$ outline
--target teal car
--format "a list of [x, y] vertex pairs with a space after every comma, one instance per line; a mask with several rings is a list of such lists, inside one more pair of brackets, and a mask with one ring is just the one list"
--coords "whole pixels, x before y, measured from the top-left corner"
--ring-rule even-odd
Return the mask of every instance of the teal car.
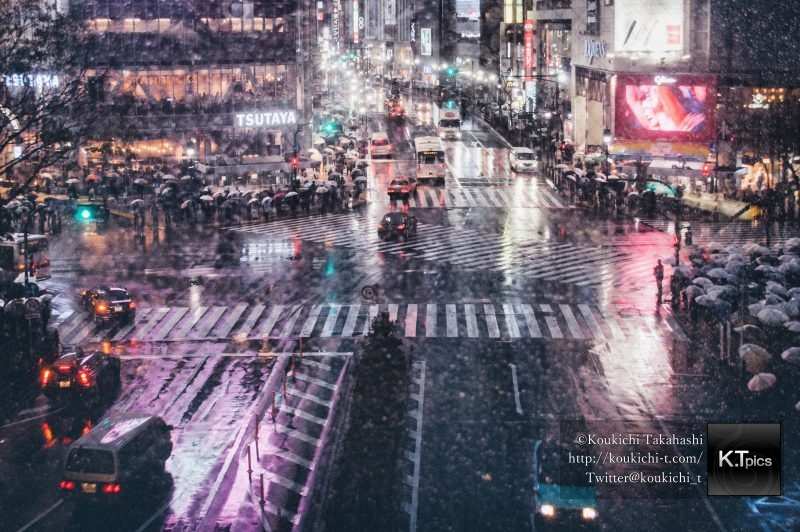
[[597, 527], [598, 517], [596, 489], [589, 481], [588, 472], [592, 471], [591, 466], [580, 463], [570, 463], [570, 455], [588, 456], [588, 450], [584, 448], [562, 446], [549, 441], [537, 440], [534, 445], [533, 460], [534, 482], [533, 486], [536, 529], [559, 528], [573, 530], [582, 528], [591, 529]]

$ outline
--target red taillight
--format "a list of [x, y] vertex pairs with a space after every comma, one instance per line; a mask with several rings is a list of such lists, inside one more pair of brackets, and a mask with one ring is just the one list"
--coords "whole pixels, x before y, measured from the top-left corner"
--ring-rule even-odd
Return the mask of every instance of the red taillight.
[[95, 307], [96, 312], [103, 314], [107, 312], [108, 310], [108, 306], [104, 303], [98, 303]]
[[45, 259], [41, 262], [41, 266], [43, 267], [47, 267], [51, 264], [50, 263], [49, 259]]
[[87, 372], [83, 369], [78, 371], [77, 378], [79, 384], [85, 387], [89, 387], [91, 384], [91, 378]]
[[66, 374], [70, 373], [72, 369], [72, 365], [67, 365], [61, 364], [54, 367], [58, 370], [59, 373]]
[[121, 487], [119, 484], [115, 484], [111, 483], [112, 484], [105, 484], [102, 489], [103, 494], [104, 493], [118, 493], [121, 491]]
[[62, 480], [60, 483], [60, 488], [63, 490], [74, 490], [75, 486], [75, 482], [73, 481]]
[[132, 309], [134, 309], [136, 307], [136, 303], [133, 301], [132, 300], [129, 304], [129, 308]]
[[41, 382], [42, 386], [46, 386], [49, 382], [52, 376], [52, 371], [48, 368], [44, 368], [41, 373]]

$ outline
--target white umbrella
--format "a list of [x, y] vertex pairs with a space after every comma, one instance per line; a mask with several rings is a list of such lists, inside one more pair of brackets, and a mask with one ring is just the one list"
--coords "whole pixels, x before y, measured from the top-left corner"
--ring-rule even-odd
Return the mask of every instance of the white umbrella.
[[324, 184], [329, 187], [334, 187], [334, 188], [338, 186], [338, 183], [334, 181], [329, 180]]
[[187, 208], [192, 205], [192, 201], [190, 200], [186, 200], [181, 204], [180, 208], [183, 209]]
[[556, 165], [555, 168], [561, 170], [569, 170], [569, 165], [561, 163]]
[[249, 205], [260, 202], [258, 198], [252, 198], [246, 203]]
[[137, 199], [130, 202], [130, 207], [136, 207], [140, 205], [144, 205], [144, 201], [141, 199]]
[[759, 373], [749, 380], [747, 387], [749, 391], [754, 392], [758, 392], [763, 391], [773, 386], [777, 379], [775, 375], [771, 373]]
[[189, 175], [185, 175], [180, 178], [181, 181], [188, 181], [193, 179], [193, 177]]
[[787, 349], [781, 353], [781, 358], [785, 361], [795, 364], [800, 364], [800, 347], [792, 347]]
[[214, 198], [208, 195], [201, 195], [199, 199], [200, 201], [209, 202], [213, 201]]
[[222, 197], [224, 195], [223, 192], [219, 191], [217, 192], [216, 192], [211, 196], [214, 198]]
[[318, 194], [327, 193], [328, 191], [329, 190], [325, 187], [323, 186], [316, 188], [316, 193]]
[[754, 344], [743, 344], [739, 349], [739, 356], [746, 364], [748, 372], [755, 374], [763, 370], [764, 365], [769, 361], [771, 357], [768, 351], [762, 347]]
[[170, 174], [167, 174], [162, 177], [162, 180], [167, 181], [176, 181], [177, 179], [174, 175]]
[[692, 281], [694, 285], [695, 284], [704, 288], [705, 289], [706, 288], [714, 285], [713, 281], [707, 278], [703, 277], [698, 277]]
[[366, 182], [367, 180], [368, 179], [364, 176], [358, 176], [352, 181], [357, 182]]
[[68, 184], [75, 184], [79, 182], [80, 181], [76, 178], [70, 178], [66, 180], [67, 185]]
[[146, 179], [142, 178], [138, 178], [134, 180], [134, 184], [139, 185], [147, 185], [148, 183], [148, 181]]
[[272, 198], [268, 196], [261, 200], [262, 204], [263, 206], [272, 202]]
[[286, 193], [284, 197], [287, 198], [298, 196], [298, 193], [294, 191], [289, 191], [291, 192]]
[[778, 308], [767, 307], [758, 312], [757, 317], [762, 323], [774, 326], [781, 325], [789, 320], [789, 317], [781, 310], [776, 309]]
[[173, 190], [172, 188], [168, 187], [163, 187], [159, 192], [160, 195], [165, 195], [172, 192]]
[[574, 168], [573, 171], [577, 174], [575, 175], [581, 176], [581, 177], [586, 175], [586, 172], [582, 169], [578, 168]]
[[317, 162], [322, 162], [323, 160], [323, 155], [318, 152], [309, 155], [309, 159], [312, 161]]

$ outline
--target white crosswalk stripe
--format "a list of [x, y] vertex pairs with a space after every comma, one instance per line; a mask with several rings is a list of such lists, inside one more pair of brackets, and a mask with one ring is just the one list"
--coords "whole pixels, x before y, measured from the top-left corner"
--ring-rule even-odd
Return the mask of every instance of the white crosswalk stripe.
[[267, 338], [349, 337], [367, 335], [374, 318], [383, 310], [396, 322], [396, 334], [410, 338], [531, 338], [608, 341], [623, 341], [661, 335], [673, 335], [680, 341], [687, 340], [679, 325], [671, 316], [655, 321], [652, 317], [632, 318], [615, 315], [614, 311], [592, 304], [483, 302], [438, 304], [396, 303], [384, 305], [360, 305], [324, 304], [292, 305], [236, 304], [228, 306], [198, 307], [162, 307], [140, 308], [135, 324], [97, 324], [84, 311], [67, 314], [65, 319], [55, 318], [65, 344], [76, 344], [88, 339], [123, 341], [135, 339], [139, 342], [170, 342], [212, 339], [261, 340]]
[[[753, 222], [709, 221], [690, 221], [694, 246], [701, 246], [716, 242], [726, 245], [743, 245], [749, 243], [763, 243], [767, 240], [764, 221]], [[770, 229], [770, 244], [783, 244], [787, 239], [798, 236], [794, 225], [785, 225], [782, 229], [779, 223], [773, 223]], [[675, 234], [674, 221], [667, 220], [641, 219], [639, 223], [664, 233]]]

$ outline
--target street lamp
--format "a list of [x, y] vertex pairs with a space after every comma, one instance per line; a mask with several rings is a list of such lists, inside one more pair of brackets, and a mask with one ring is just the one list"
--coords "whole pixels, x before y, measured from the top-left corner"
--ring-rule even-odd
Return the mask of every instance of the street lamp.
[[604, 172], [607, 176], [609, 172], [609, 145], [613, 139], [610, 129], [606, 128], [603, 131], [604, 155]]

